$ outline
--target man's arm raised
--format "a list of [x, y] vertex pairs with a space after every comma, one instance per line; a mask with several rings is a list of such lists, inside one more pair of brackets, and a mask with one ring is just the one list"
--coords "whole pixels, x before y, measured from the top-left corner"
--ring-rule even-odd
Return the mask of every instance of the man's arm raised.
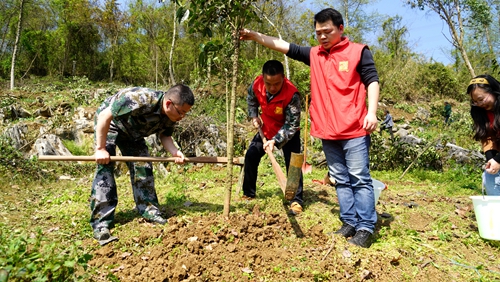
[[251, 40], [256, 42], [266, 47], [282, 53], [287, 54], [290, 47], [290, 43], [278, 38], [270, 36], [254, 31], [247, 29], [242, 29], [239, 33], [239, 40]]

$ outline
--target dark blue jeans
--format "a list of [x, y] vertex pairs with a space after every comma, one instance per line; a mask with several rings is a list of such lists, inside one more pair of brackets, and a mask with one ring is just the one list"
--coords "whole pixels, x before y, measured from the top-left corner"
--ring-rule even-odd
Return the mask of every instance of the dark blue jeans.
[[361, 230], [366, 230], [373, 233], [377, 219], [374, 200], [374, 191], [369, 169], [369, 159], [370, 135], [344, 140], [322, 140], [323, 148], [326, 158], [329, 170], [329, 174], [336, 180], [336, 190], [340, 208], [340, 220], [345, 223], [355, 227], [356, 231]]

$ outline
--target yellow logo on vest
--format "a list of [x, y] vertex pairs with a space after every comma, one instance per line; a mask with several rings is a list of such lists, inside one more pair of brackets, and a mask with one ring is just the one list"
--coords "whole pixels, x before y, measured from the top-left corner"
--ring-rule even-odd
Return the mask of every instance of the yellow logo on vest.
[[276, 107], [274, 111], [274, 113], [278, 115], [282, 115], [283, 113], [283, 108], [281, 107]]
[[349, 61], [340, 61], [339, 64], [339, 71], [342, 72], [347, 72], [349, 71], [348, 62]]

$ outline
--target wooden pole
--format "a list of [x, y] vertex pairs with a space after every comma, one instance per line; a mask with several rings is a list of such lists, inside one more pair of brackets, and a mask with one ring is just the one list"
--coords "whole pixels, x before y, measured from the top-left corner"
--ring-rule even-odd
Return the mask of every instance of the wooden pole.
[[[111, 161], [150, 162], [175, 162], [176, 158], [174, 157], [152, 157], [130, 156], [110, 156]], [[46, 155], [42, 155], [38, 156], [38, 160], [43, 161], [95, 161], [95, 156], [62, 156]], [[197, 163], [227, 163], [229, 158], [225, 157], [186, 157], [184, 162]], [[233, 164], [242, 166], [244, 163], [244, 157], [237, 157], [233, 159]]]
[[[267, 153], [271, 161], [272, 167], [277, 177], [279, 185], [283, 192], [283, 194], [285, 194], [287, 181], [285, 176], [280, 166], [277, 162], [273, 153], [269, 148], [267, 149], [266, 150], [266, 154]], [[259, 126], [258, 130], [261, 137], [264, 143], [268, 141], [267, 140], [266, 137], [265, 137], [261, 127]]]

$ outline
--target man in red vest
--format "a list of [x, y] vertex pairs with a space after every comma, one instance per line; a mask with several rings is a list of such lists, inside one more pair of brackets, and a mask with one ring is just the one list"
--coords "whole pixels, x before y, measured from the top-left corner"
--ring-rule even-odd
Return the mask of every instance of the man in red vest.
[[[276, 60], [269, 60], [263, 66], [262, 74], [257, 77], [249, 88], [247, 97], [248, 109], [248, 115], [252, 120], [253, 125], [258, 128], [260, 125], [267, 140], [268, 141], [264, 143], [259, 133], [254, 136], [245, 155], [243, 188], [244, 194], [241, 199], [248, 200], [254, 199], [256, 195], [256, 184], [258, 168], [261, 159], [265, 154], [265, 150], [268, 146], [272, 151], [275, 147], [283, 150], [287, 172], [290, 163], [291, 153], [300, 153], [301, 146], [300, 141], [300, 115], [301, 111], [300, 100], [300, 95], [297, 89], [284, 75], [284, 69], [282, 63]], [[301, 175], [298, 188], [295, 196], [291, 201], [289, 213], [296, 216], [302, 212], [303, 198], [302, 199], [303, 180]], [[259, 106], [262, 110], [259, 118]]]
[[[335, 179], [340, 209], [340, 219], [343, 225], [336, 233], [350, 239], [350, 243], [366, 248], [370, 247], [377, 217], [374, 200], [374, 192], [369, 167], [369, 159], [370, 133], [376, 129], [377, 123], [376, 113], [379, 94], [378, 76], [371, 52], [366, 45], [350, 42], [348, 38], [343, 36], [344, 26], [342, 15], [331, 7], [321, 11], [314, 16], [315, 31], [319, 46], [311, 47], [304, 47], [289, 43], [281, 39], [246, 29], [240, 30], [240, 40], [252, 40], [264, 46], [285, 54], [310, 66], [311, 88], [311, 104], [310, 108], [311, 124], [311, 135], [321, 139], [328, 166], [329, 175]], [[368, 96], [368, 110], [366, 105]]]

